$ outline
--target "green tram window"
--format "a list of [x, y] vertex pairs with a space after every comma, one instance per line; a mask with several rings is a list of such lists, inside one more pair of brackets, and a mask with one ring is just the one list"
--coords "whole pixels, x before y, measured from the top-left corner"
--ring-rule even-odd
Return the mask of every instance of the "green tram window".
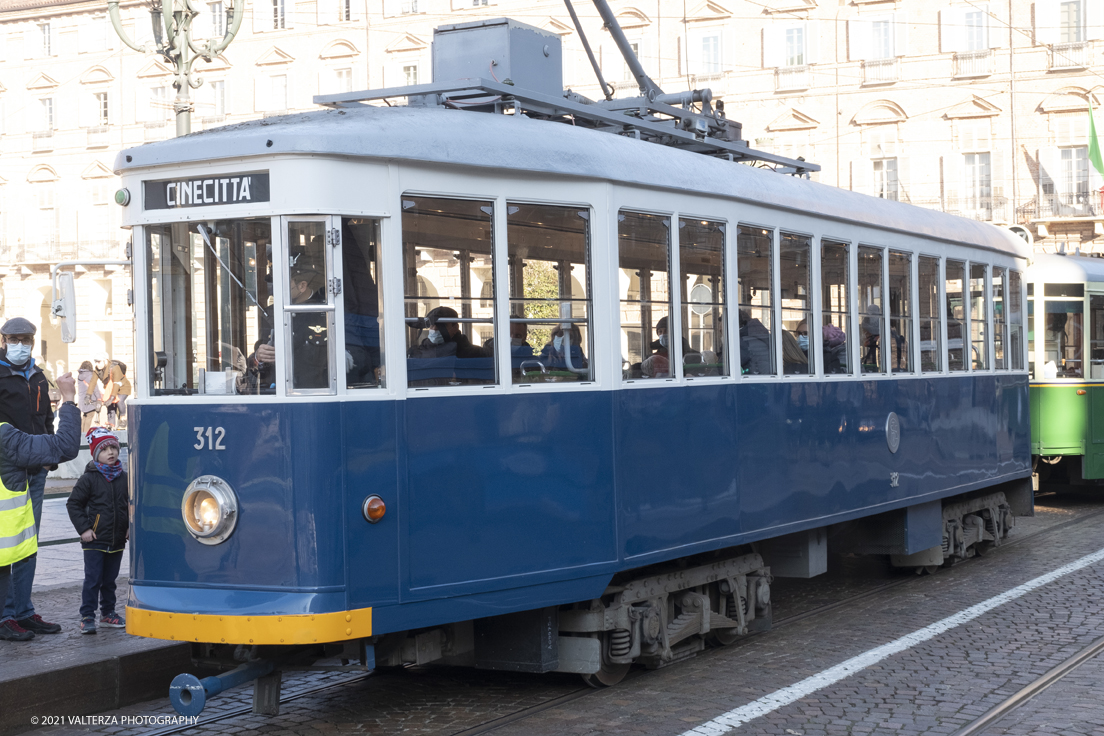
[[1048, 283], [1044, 285], [1044, 297], [1067, 297], [1084, 298], [1084, 284], [1079, 283], [1075, 284]]
[[1044, 318], [1044, 378], [1083, 378], [1083, 356], [1082, 358], [1084, 304], [1083, 300], [1046, 300]]
[[1104, 295], [1092, 294], [1090, 298], [1090, 340], [1089, 344], [1090, 356], [1090, 367], [1089, 378], [1095, 380], [1104, 379]]

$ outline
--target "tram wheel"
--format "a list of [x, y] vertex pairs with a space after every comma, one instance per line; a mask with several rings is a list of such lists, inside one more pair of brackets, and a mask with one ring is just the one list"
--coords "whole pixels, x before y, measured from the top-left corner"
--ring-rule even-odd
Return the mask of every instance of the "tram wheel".
[[918, 575], [934, 575], [941, 567], [941, 565], [928, 565], [924, 566], [919, 566], [915, 568], [915, 573]]
[[707, 635], [707, 642], [718, 647], [724, 647], [732, 644], [740, 638], [736, 628], [728, 628], [726, 629], [715, 629], [710, 631]]
[[617, 685], [627, 674], [632, 664], [609, 664], [603, 663], [599, 672], [580, 675], [584, 682], [589, 686], [596, 689], [601, 689]]

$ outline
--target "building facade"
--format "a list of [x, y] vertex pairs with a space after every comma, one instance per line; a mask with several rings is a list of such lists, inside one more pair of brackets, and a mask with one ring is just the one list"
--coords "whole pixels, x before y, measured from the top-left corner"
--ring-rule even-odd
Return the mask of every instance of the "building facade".
[[[928, 2], [921, 0], [693, 0], [688, 4], [659, 0], [612, 0], [616, 16], [647, 71], [666, 91], [710, 87], [753, 146], [819, 163], [818, 181], [1013, 227], [1041, 249], [1104, 253], [1104, 209], [1088, 164], [1088, 108], [1099, 104], [1101, 50], [1104, 46], [1104, 0], [1010, 0], [1006, 3]], [[131, 274], [126, 266], [77, 266], [78, 341], [65, 345], [50, 318], [50, 266], [64, 260], [125, 259], [130, 236], [120, 228], [112, 161], [118, 150], [174, 135], [172, 71], [159, 58], [129, 50], [115, 35], [102, 2], [42, 2], [0, 1], [0, 317], [25, 316], [40, 325], [39, 355], [57, 372], [73, 369], [101, 349], [129, 363], [133, 355]], [[204, 82], [194, 93], [193, 130], [312, 108], [314, 94], [430, 82], [432, 29], [438, 25], [505, 16], [557, 33], [564, 43], [564, 83], [587, 97], [602, 96], [581, 41], [562, 3], [458, 0], [256, 0], [246, 10], [240, 33], [221, 58], [195, 67]], [[575, 7], [604, 75], [621, 95], [636, 94], [631, 75], [591, 4]], [[123, 3], [123, 27], [139, 44], [153, 41], [148, 4]], [[215, 0], [196, 21], [197, 36], [220, 36], [229, 22], [224, 4]]]

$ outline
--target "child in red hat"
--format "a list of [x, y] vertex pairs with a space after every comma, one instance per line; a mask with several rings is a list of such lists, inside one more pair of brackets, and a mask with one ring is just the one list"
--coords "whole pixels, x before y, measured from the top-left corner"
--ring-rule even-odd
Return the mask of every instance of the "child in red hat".
[[127, 475], [119, 459], [119, 444], [115, 435], [106, 427], [92, 427], [87, 434], [92, 460], [74, 487], [67, 502], [70, 519], [81, 538], [85, 562], [85, 579], [80, 610], [82, 634], [95, 634], [97, 629], [95, 613], [99, 602], [102, 613], [100, 625], [110, 628], [124, 628], [126, 621], [115, 612], [116, 597], [115, 590], [125, 544], [129, 537], [129, 504]]

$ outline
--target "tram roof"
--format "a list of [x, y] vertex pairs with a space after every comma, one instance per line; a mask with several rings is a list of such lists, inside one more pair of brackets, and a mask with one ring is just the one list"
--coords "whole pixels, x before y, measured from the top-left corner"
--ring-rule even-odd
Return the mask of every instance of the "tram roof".
[[1068, 283], [1104, 282], [1104, 258], [1054, 254], [1039, 254], [1032, 257], [1032, 262], [1026, 273], [1026, 278], [1033, 282]]
[[543, 173], [619, 182], [712, 195], [956, 243], [964, 243], [1021, 257], [1029, 255], [1030, 247], [1009, 231], [981, 222], [907, 204], [861, 194], [804, 179], [626, 137], [558, 123], [495, 114], [422, 107], [382, 107], [360, 105], [243, 122], [122, 151], [116, 159], [116, 173], [141, 168], [195, 163], [254, 155], [305, 154], [361, 157]]

